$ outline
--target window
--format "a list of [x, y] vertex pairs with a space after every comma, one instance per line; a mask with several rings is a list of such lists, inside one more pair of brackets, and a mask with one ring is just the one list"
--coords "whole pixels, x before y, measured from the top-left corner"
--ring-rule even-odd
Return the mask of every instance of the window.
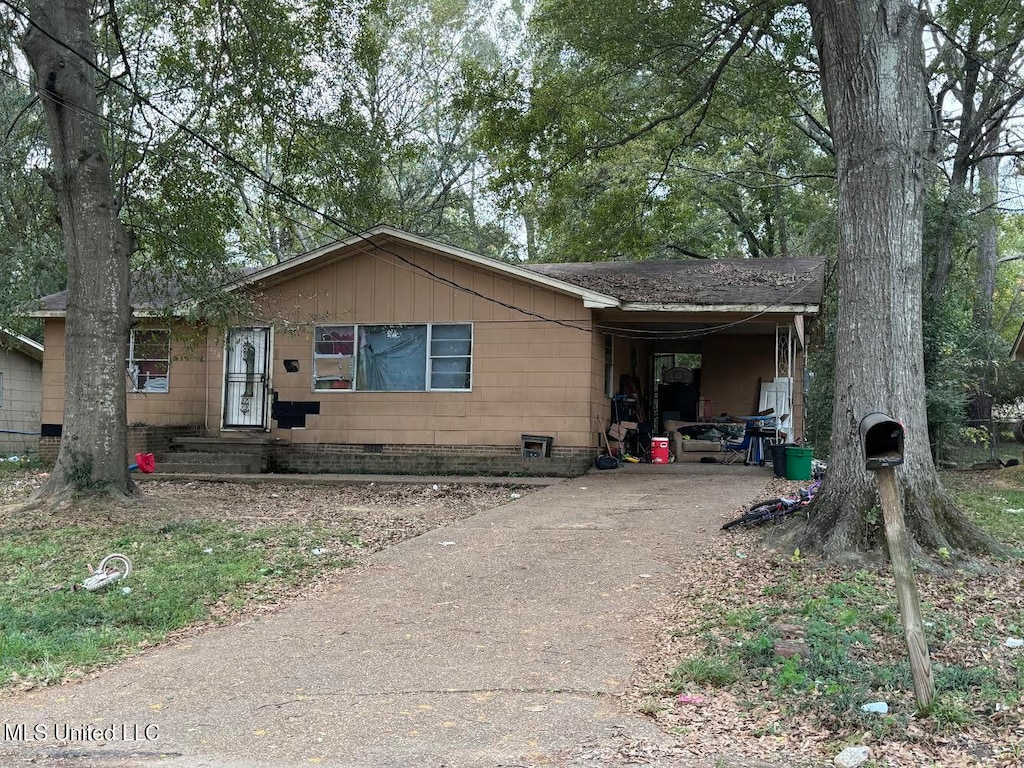
[[314, 329], [313, 390], [402, 391], [466, 391], [471, 389], [472, 329], [471, 324], [416, 324], [412, 325], [359, 325], [318, 326]]
[[430, 388], [434, 390], [470, 390], [472, 350], [472, 326], [465, 324], [456, 325], [434, 325], [430, 327], [431, 334], [430, 353]]
[[133, 392], [160, 393], [168, 393], [169, 381], [170, 343], [170, 331], [165, 329], [132, 329], [129, 340], [129, 350], [127, 364], [127, 370]]
[[354, 343], [354, 326], [350, 325], [316, 327], [314, 333], [313, 390], [346, 389], [353, 389], [355, 352]]

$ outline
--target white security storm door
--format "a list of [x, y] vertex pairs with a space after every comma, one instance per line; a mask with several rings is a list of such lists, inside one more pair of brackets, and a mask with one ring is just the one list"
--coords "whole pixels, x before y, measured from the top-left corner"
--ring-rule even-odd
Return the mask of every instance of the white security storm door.
[[268, 402], [270, 329], [263, 327], [233, 328], [228, 330], [225, 349], [225, 374], [223, 428], [265, 428]]

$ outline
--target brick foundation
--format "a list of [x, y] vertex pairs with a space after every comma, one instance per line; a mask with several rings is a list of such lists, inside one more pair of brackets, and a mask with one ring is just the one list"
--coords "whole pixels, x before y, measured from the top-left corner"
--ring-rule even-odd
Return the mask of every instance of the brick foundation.
[[[128, 449], [127, 454], [129, 462], [133, 461], [136, 453], [164, 453], [169, 449], [171, 437], [180, 436], [205, 435], [205, 429], [199, 425], [129, 425], [128, 430]], [[57, 458], [61, 437], [45, 436], [39, 439], [39, 456], [43, 462], [53, 463]]]
[[146, 453], [163, 454], [169, 450], [171, 438], [183, 436], [203, 436], [207, 433], [202, 425], [165, 425], [153, 426], [147, 425], [133, 426], [129, 425], [128, 430], [128, 455], [133, 461], [135, 453]]
[[39, 457], [41, 461], [51, 464], [55, 462], [59, 448], [60, 441], [60, 437], [43, 436], [39, 438]]
[[329, 444], [275, 444], [269, 448], [269, 472], [314, 474], [319, 473], [442, 474], [508, 476], [549, 476], [572, 477], [580, 475], [592, 466], [596, 450], [588, 447], [552, 447], [550, 458], [522, 458], [520, 446], [468, 446]]

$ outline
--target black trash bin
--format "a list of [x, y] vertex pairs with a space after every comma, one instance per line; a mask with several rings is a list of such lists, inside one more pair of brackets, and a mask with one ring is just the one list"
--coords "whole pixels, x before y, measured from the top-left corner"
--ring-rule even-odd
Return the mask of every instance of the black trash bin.
[[772, 463], [774, 477], [781, 478], [785, 478], [787, 469], [786, 454], [786, 448], [796, 444], [790, 443], [782, 443], [769, 446], [769, 451]]

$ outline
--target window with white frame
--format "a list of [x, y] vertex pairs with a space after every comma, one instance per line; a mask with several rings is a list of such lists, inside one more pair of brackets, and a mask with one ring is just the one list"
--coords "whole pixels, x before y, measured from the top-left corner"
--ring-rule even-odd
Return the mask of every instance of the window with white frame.
[[355, 376], [355, 326], [351, 325], [317, 326], [314, 331], [313, 390], [353, 389]]
[[435, 324], [430, 327], [430, 389], [435, 390], [469, 390], [471, 386], [472, 362], [472, 326], [468, 324]]
[[313, 390], [398, 391], [467, 391], [471, 389], [472, 369], [472, 325], [467, 323], [451, 324], [342, 325], [318, 326], [314, 329]]
[[128, 358], [126, 364], [132, 392], [165, 393], [169, 390], [170, 331], [166, 329], [135, 329], [130, 332]]

